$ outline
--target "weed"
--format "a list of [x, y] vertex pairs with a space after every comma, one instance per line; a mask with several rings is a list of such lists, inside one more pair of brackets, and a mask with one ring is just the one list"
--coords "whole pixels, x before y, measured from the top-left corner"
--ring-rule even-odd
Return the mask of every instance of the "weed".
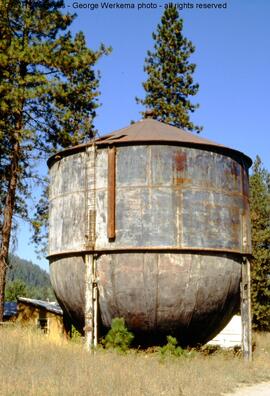
[[71, 341], [77, 343], [82, 343], [83, 339], [83, 338], [80, 332], [76, 329], [74, 325], [72, 325], [71, 330]]
[[236, 357], [242, 357], [242, 353], [241, 348], [240, 346], [237, 346], [229, 348], [223, 348], [218, 345], [205, 344], [197, 347], [198, 348], [194, 348], [194, 352], [195, 351], [206, 357], [212, 355], [219, 355], [225, 357], [231, 358]]
[[101, 342], [104, 346], [106, 348], [112, 348], [116, 349], [120, 352], [125, 352], [129, 349], [130, 345], [134, 338], [134, 335], [130, 332], [128, 330], [125, 325], [124, 319], [122, 318], [114, 318], [112, 321], [111, 328], [105, 337]]
[[177, 339], [171, 336], [167, 336], [167, 344], [162, 347], [158, 347], [158, 352], [162, 360], [163, 359], [167, 357], [186, 357], [190, 356], [190, 352], [187, 351], [187, 350], [180, 348], [182, 347], [176, 344], [178, 344]]

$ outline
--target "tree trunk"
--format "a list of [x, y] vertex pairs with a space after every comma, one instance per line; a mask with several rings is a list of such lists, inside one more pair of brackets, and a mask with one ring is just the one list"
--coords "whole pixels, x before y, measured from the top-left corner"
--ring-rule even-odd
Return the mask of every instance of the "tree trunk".
[[[16, 132], [14, 135], [14, 139], [11, 158], [11, 165], [10, 169], [9, 182], [7, 194], [5, 202], [4, 212], [3, 225], [1, 232], [0, 260], [0, 322], [3, 321], [4, 307], [4, 296], [6, 279], [6, 275], [8, 264], [8, 257], [10, 240], [12, 225], [12, 221], [15, 199], [16, 191], [19, 169], [19, 161], [20, 147], [18, 139], [18, 135]], [[19, 126], [17, 123], [17, 127]]]

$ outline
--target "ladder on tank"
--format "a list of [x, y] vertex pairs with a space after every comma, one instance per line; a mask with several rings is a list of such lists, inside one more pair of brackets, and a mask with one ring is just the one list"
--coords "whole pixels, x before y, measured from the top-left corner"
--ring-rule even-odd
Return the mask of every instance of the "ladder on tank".
[[[97, 324], [98, 316], [97, 318], [98, 304], [98, 292], [96, 274], [96, 263], [94, 251], [95, 250], [96, 230], [96, 147], [94, 143], [86, 149], [85, 187], [86, 197], [85, 196], [86, 226], [86, 237], [85, 246], [86, 250], [85, 259], [85, 328], [84, 326], [85, 334], [85, 344], [88, 351], [97, 346]], [[91, 253], [88, 253], [90, 249]]]

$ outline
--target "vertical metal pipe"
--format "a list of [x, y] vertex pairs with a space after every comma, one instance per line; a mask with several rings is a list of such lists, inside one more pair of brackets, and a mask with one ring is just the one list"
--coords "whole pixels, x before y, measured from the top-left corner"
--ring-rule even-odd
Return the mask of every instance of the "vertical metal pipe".
[[93, 284], [92, 279], [93, 259], [93, 255], [86, 254], [85, 257], [85, 324], [84, 328], [85, 334], [85, 346], [87, 351], [91, 351], [93, 344]]
[[241, 292], [241, 308], [242, 330], [242, 346], [244, 361], [248, 362], [252, 361], [252, 334], [251, 311], [251, 302], [250, 279], [250, 263], [247, 257], [243, 257], [242, 269]]
[[94, 340], [93, 344], [94, 348], [96, 348], [98, 343], [98, 328], [97, 324], [98, 320], [98, 289], [96, 284], [95, 283], [93, 290], [94, 311], [94, 321], [93, 319], [94, 325]]
[[108, 197], [107, 216], [108, 220], [107, 227], [107, 231], [108, 239], [110, 240], [114, 240], [115, 238], [115, 170], [115, 159], [116, 151], [115, 147], [109, 147], [108, 152]]
[[94, 336], [93, 344], [94, 348], [96, 348], [98, 343], [98, 295], [97, 276], [97, 257], [95, 256], [93, 256], [93, 282], [92, 280], [93, 288], [93, 322], [94, 332], [93, 336]]

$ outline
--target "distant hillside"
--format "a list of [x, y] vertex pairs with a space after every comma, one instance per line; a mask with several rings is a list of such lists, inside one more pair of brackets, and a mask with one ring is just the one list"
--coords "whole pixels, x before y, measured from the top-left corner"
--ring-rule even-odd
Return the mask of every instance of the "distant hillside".
[[5, 295], [6, 301], [16, 301], [17, 296], [21, 296], [26, 297], [52, 301], [56, 299], [55, 298], [51, 284], [49, 275], [46, 271], [42, 269], [37, 265], [29, 261], [22, 259], [17, 256], [13, 255], [9, 255], [9, 267], [7, 273]]
[[51, 284], [49, 275], [46, 271], [42, 269], [37, 265], [29, 261], [22, 259], [17, 256], [13, 255], [9, 255], [9, 266], [7, 274], [7, 281], [13, 281], [18, 279], [24, 282], [28, 285], [34, 287], [51, 287]]

